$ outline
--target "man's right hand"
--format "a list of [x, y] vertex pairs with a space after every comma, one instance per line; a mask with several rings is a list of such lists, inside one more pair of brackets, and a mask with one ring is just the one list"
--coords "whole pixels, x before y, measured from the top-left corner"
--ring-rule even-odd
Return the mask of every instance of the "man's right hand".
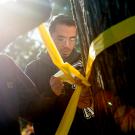
[[50, 85], [53, 92], [58, 96], [60, 96], [63, 92], [64, 88], [64, 84], [63, 83], [59, 77], [54, 77], [53, 75], [50, 79]]

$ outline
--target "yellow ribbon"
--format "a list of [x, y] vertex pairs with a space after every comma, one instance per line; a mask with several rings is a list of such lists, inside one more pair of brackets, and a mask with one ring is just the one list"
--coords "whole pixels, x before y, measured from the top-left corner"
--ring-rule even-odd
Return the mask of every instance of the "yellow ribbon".
[[[88, 58], [86, 69], [86, 74], [85, 72], [86, 77], [80, 74], [81, 73], [69, 64], [68, 63], [64, 63], [55, 46], [48, 32], [42, 23], [41, 27], [40, 25], [39, 27], [39, 31], [42, 38], [46, 47], [53, 62], [65, 75], [71, 84], [75, 83], [73, 75], [77, 77], [82, 80], [83, 84], [87, 86], [90, 86], [88, 79], [90, 75], [93, 62], [98, 54], [100, 53], [107, 48], [125, 38], [134, 34], [135, 34], [135, 16], [133, 16], [109, 28], [98, 36], [91, 44], [89, 49], [89, 53]], [[71, 125], [74, 118], [77, 106], [77, 105], [81, 91], [81, 86], [77, 85], [76, 89], [73, 94], [70, 100], [66, 110], [58, 128], [56, 132], [56, 135], [67, 135], [69, 131]]]
[[91, 46], [90, 44], [89, 53], [88, 60], [86, 68], [86, 79], [88, 79], [90, 75], [92, 64], [98, 54], [99, 54], [107, 48], [120, 41], [134, 34], [135, 34], [135, 16], [131, 17], [125, 20], [120, 22], [113, 26], [109, 28], [100, 34], [99, 35], [96, 39], [92, 41]]

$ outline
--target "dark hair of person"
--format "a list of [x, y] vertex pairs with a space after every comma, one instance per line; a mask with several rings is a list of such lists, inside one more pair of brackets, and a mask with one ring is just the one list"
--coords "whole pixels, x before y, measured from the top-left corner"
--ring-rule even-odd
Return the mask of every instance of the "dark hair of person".
[[52, 33], [54, 32], [57, 25], [59, 24], [63, 24], [69, 26], [75, 26], [75, 22], [72, 17], [72, 16], [65, 15], [61, 14], [58, 15], [53, 17], [50, 23], [49, 28], [49, 32]]

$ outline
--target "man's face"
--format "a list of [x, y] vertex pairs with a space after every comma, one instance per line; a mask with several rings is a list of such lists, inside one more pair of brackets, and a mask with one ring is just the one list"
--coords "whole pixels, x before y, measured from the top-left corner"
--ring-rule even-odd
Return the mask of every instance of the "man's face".
[[74, 26], [68, 26], [64, 24], [58, 24], [57, 26], [56, 24], [55, 30], [52, 34], [52, 37], [57, 48], [59, 52], [63, 58], [67, 58], [71, 53], [73, 50], [75, 46], [76, 40], [76, 36], [77, 32], [76, 31], [76, 27]]

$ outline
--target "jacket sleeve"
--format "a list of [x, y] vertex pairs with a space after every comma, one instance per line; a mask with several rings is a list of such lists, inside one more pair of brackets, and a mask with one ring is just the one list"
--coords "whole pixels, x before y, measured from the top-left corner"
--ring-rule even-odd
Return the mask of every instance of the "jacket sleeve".
[[28, 76], [36, 85], [40, 94], [46, 97], [50, 97], [51, 98], [56, 97], [56, 96], [52, 90], [49, 81], [50, 83], [50, 78], [53, 74], [54, 70], [53, 67], [55, 66], [50, 66], [50, 64], [48, 63], [43, 63], [39, 60], [35, 60], [33, 61], [27, 65], [25, 71], [26, 75], [28, 75]]

